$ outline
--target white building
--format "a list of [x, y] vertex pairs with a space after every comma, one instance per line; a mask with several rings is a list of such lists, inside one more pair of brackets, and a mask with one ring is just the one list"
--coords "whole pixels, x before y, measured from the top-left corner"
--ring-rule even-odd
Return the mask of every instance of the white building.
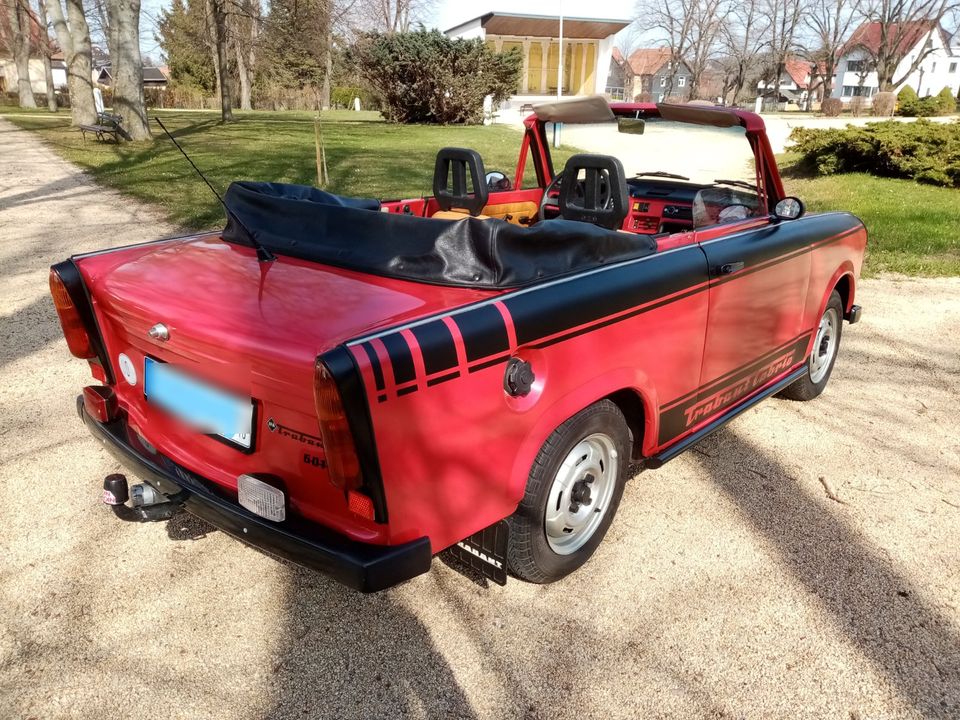
[[[523, 57], [523, 67], [517, 93], [507, 102], [508, 107], [524, 105], [557, 96], [560, 49], [560, 17], [497, 12], [489, 12], [446, 30], [445, 34], [452, 38], [481, 38], [493, 49], [499, 52], [517, 48]], [[605, 92], [613, 45], [613, 37], [630, 23], [626, 20], [594, 19], [564, 16], [563, 21], [563, 55], [562, 94], [571, 96], [601, 94]]]
[[[908, 85], [914, 89], [920, 97], [937, 94], [946, 86], [955, 97], [960, 90], [960, 47], [955, 47], [942, 27], [933, 22], [915, 21], [903, 29], [901, 44], [903, 48], [909, 48], [894, 73], [894, 81], [900, 81], [894, 92]], [[833, 88], [833, 96], [847, 102], [858, 96], [872, 98], [879, 90], [878, 74], [871, 69], [871, 59], [880, 45], [880, 23], [868, 22], [857, 28], [845, 46], [844, 53], [840, 58], [836, 68], [837, 73]], [[911, 67], [918, 56], [925, 52], [926, 56], [915, 70], [910, 72]]]

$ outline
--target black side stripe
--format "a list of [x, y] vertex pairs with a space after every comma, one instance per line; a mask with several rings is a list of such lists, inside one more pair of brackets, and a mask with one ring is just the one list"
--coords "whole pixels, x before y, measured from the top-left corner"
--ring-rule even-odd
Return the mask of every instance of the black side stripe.
[[415, 368], [411, 352], [405, 338], [398, 332], [384, 336], [382, 340], [389, 356], [393, 370], [395, 384], [399, 385], [415, 379]]
[[457, 356], [453, 337], [449, 329], [441, 319], [422, 325], [413, 327], [411, 330], [420, 348], [426, 374], [431, 375], [448, 369], [457, 365]]
[[508, 350], [509, 346], [508, 336], [503, 317], [495, 306], [491, 304], [481, 306], [463, 313], [453, 316], [462, 336], [468, 362], [479, 360]]
[[383, 391], [385, 387], [383, 372], [377, 355], [373, 347], [369, 342], [364, 342], [362, 346], [366, 354], [371, 365], [377, 391]]

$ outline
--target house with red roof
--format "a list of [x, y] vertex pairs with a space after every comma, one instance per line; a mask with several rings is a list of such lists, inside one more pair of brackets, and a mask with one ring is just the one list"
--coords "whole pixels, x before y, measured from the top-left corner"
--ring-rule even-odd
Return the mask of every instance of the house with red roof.
[[617, 95], [616, 90], [622, 88], [622, 99], [661, 102], [670, 97], [687, 99], [692, 72], [685, 62], [671, 63], [671, 51], [667, 48], [644, 48], [635, 50], [625, 58], [619, 48], [614, 48], [609, 78], [619, 78], [620, 88], [613, 88], [608, 81], [608, 93], [612, 96]]
[[778, 82], [774, 80], [760, 80], [757, 85], [758, 95], [770, 100], [778, 104], [794, 105], [801, 109], [809, 109], [812, 103], [821, 101], [823, 92], [822, 67], [819, 72], [813, 62], [795, 56], [788, 56]]
[[[898, 82], [895, 92], [909, 85], [922, 97], [937, 94], [946, 86], [955, 96], [960, 90], [960, 48], [956, 40], [952, 40], [940, 25], [933, 21], [914, 21], [888, 29], [888, 37], [898, 38], [897, 54], [904, 54], [894, 74], [894, 81]], [[874, 70], [874, 60], [881, 45], [882, 27], [879, 22], [865, 22], [855, 30], [845, 45], [837, 66], [837, 75], [832, 95], [847, 103], [855, 97], [871, 98], [880, 90], [877, 74]]]

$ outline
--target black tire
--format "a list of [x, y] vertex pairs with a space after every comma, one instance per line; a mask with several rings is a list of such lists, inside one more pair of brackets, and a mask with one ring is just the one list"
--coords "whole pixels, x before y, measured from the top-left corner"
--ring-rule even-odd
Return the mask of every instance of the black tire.
[[797, 401], [808, 401], [817, 397], [824, 391], [832, 373], [833, 368], [839, 353], [842, 331], [844, 307], [840, 296], [835, 289], [831, 294], [821, 320], [818, 324], [818, 330], [822, 321], [830, 313], [834, 313], [835, 321], [836, 342], [828, 364], [817, 381], [813, 379], [815, 357], [822, 351], [821, 344], [815, 340], [813, 349], [806, 362], [806, 371], [803, 376], [779, 393], [780, 397]]
[[[518, 577], [534, 583], [549, 583], [564, 577], [586, 563], [603, 539], [620, 503], [629, 465], [631, 444], [629, 427], [619, 408], [610, 400], [603, 400], [588, 407], [562, 424], [549, 436], [534, 461], [523, 498], [514, 514], [508, 518], [510, 529], [507, 557], [509, 569]], [[565, 555], [555, 551], [548, 538], [546, 526], [547, 502], [556, 477], [568, 456], [581, 444], [599, 435], [608, 440], [616, 451], [615, 466], [605, 482], [613, 482], [605, 511], [582, 546]], [[582, 507], [589, 507], [592, 501], [587, 498]], [[595, 496], [596, 505], [600, 505], [600, 498]]]

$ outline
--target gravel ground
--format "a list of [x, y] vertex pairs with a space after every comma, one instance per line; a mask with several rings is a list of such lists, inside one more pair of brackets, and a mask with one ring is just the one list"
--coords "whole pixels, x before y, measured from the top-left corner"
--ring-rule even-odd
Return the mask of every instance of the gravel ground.
[[74, 413], [74, 397], [89, 377], [84, 363], [69, 358], [46, 290], [47, 266], [74, 252], [174, 233], [156, 214], [93, 185], [29, 136], [0, 120], [0, 716], [6, 718], [208, 718], [376, 717], [537, 718], [704, 717], [879, 718], [960, 716], [960, 455], [956, 427], [960, 379], [960, 280], [864, 280], [858, 299], [865, 309], [863, 322], [847, 331], [830, 390], [814, 403], [768, 401], [668, 466], [632, 480], [606, 542], [586, 568], [559, 584], [542, 588], [512, 579], [504, 589], [467, 578], [440, 559], [429, 574], [376, 596], [355, 595], [320, 576], [272, 559], [187, 516], [156, 524], [123, 523], [98, 501], [102, 476], [119, 468], [86, 434]]

